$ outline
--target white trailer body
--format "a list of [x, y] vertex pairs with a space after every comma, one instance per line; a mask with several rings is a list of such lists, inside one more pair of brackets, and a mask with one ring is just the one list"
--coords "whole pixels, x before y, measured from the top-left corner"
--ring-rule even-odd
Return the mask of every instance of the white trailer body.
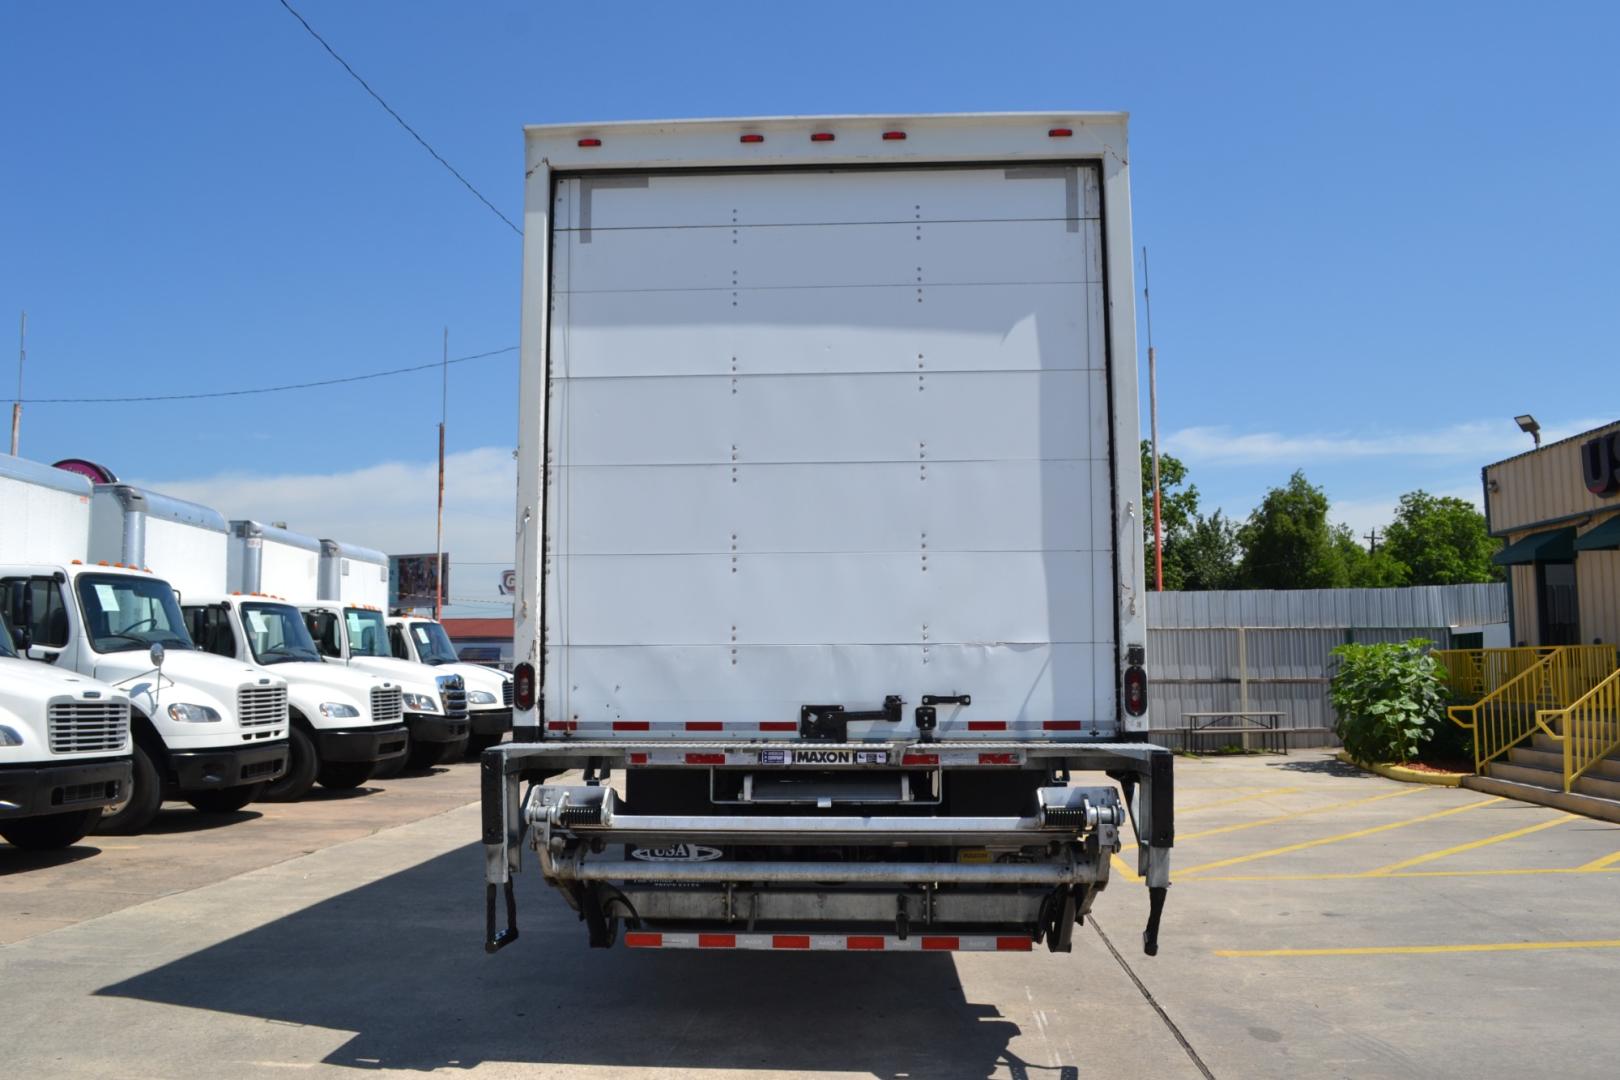
[[[520, 428], [514, 733], [530, 742], [486, 756], [491, 901], [513, 865], [514, 822], [539, 840], [543, 868], [606, 944], [614, 918], [675, 929], [627, 942], [682, 946], [687, 929], [726, 921], [686, 886], [762, 882], [749, 899], [795, 927], [838, 923], [791, 889], [794, 882], [845, 881], [842, 922], [856, 926], [883, 909], [898, 929], [937, 914], [931, 888], [974, 879], [995, 896], [940, 922], [1067, 945], [1069, 928], [1107, 878], [1108, 860], [1080, 852], [1112, 845], [1120, 807], [1112, 789], [1067, 787], [1068, 769], [1100, 769], [1125, 778], [1156, 916], [1168, 878], [1170, 755], [1126, 739], [1148, 730], [1132, 270], [1124, 117], [1117, 114], [850, 117], [638, 123], [529, 128]], [[626, 789], [539, 787], [516, 810], [513, 777], [616, 764], [626, 768]], [[1002, 860], [1064, 832], [1066, 869], [1016, 870]], [[883, 851], [884, 870], [827, 876], [831, 853]], [[611, 868], [588, 853], [619, 838], [642, 846]], [[655, 853], [695, 849], [717, 852], [701, 867], [671, 867]], [[897, 845], [944, 844], [953, 858], [898, 859]], [[997, 863], [963, 872], [954, 858], [984, 848]], [[761, 863], [765, 840], [796, 855]], [[610, 883], [624, 901], [601, 902], [597, 883]], [[1045, 822], [1023, 837], [1015, 820]]]
[[322, 538], [320, 556], [317, 599], [324, 602], [381, 608], [385, 609], [389, 602], [389, 557], [380, 551]]
[[321, 540], [276, 526], [248, 520], [234, 520], [229, 523], [226, 587], [228, 592], [269, 594], [295, 605], [317, 601], [322, 548]]
[[138, 568], [151, 568], [164, 577], [182, 596], [218, 593], [227, 575], [227, 525], [222, 514], [202, 505], [125, 484], [97, 484], [91, 504], [89, 560], [93, 562], [119, 563]]
[[80, 556], [88, 550], [90, 519], [89, 507], [93, 485], [88, 478], [40, 463], [7, 455], [0, 456], [0, 549], [19, 562], [51, 561], [70, 551]]

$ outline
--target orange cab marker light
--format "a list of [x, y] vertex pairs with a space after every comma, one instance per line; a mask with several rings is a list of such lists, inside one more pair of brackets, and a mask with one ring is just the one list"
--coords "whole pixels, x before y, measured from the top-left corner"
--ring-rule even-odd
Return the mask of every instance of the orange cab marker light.
[[83, 565], [83, 561], [78, 559], [74, 559], [70, 561], [70, 565]]

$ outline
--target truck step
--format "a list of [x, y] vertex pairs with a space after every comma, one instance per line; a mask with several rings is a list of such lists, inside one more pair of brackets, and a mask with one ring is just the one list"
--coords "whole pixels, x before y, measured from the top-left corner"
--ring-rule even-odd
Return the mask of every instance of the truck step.
[[732, 933], [626, 931], [622, 937], [625, 947], [639, 949], [690, 949], [780, 951], [863, 951], [908, 952], [1000, 951], [1027, 952], [1033, 949], [1034, 939], [1026, 934], [1002, 935], [966, 935], [912, 934], [903, 939], [893, 934]]

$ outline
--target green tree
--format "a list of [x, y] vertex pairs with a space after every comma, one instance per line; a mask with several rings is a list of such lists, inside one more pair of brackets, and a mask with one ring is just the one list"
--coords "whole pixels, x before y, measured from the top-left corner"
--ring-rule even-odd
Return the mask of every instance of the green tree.
[[1383, 546], [1392, 558], [1409, 568], [1408, 585], [1433, 585], [1489, 582], [1503, 580], [1502, 568], [1491, 561], [1501, 542], [1487, 533], [1484, 516], [1467, 501], [1455, 497], [1435, 496], [1419, 489], [1402, 496]]
[[1238, 566], [1242, 553], [1238, 538], [1238, 527], [1217, 509], [1209, 516], [1197, 515], [1184, 534], [1166, 548], [1168, 581], [1170, 562], [1174, 563], [1181, 583], [1178, 587], [1188, 590], [1234, 589], [1238, 582]]
[[1327, 523], [1329, 504], [1324, 490], [1310, 484], [1301, 471], [1294, 472], [1286, 486], [1271, 489], [1238, 533], [1244, 552], [1239, 568], [1239, 580], [1244, 587], [1274, 589], [1347, 587], [1349, 579], [1344, 556]]
[[1348, 526], [1338, 524], [1332, 531], [1334, 546], [1344, 566], [1347, 585], [1351, 587], [1374, 588], [1392, 587], [1406, 584], [1410, 571], [1402, 562], [1392, 556], [1386, 544], [1370, 552], [1360, 544]]
[[[1189, 532], [1198, 516], [1199, 493], [1196, 486], [1187, 482], [1188, 469], [1181, 460], [1171, 455], [1160, 453], [1160, 481], [1161, 513], [1164, 542], [1164, 586], [1172, 590], [1193, 587], [1186, 584], [1183, 569], [1174, 553], [1180, 542]], [[1140, 444], [1141, 462], [1144, 548], [1148, 559], [1148, 582], [1152, 585], [1154, 541], [1152, 466], [1151, 443], [1144, 439]]]

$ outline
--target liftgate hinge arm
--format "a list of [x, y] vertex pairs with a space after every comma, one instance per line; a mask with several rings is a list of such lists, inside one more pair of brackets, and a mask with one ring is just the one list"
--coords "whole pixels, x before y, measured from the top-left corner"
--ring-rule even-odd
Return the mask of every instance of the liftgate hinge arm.
[[[493, 954], [518, 939], [519, 933], [517, 926], [513, 871], [521, 850], [518, 816], [520, 801], [517, 797], [519, 777], [516, 773], [508, 774], [506, 757], [498, 747], [485, 751], [480, 760], [482, 838], [485, 849], [486, 877], [486, 917], [485, 952]], [[497, 929], [497, 888], [504, 888], [506, 912], [506, 928]]]
[[[1170, 751], [1158, 748], [1149, 751], [1146, 762], [1134, 762], [1132, 770], [1109, 773], [1121, 786], [1137, 839], [1138, 853], [1138, 873], [1149, 889], [1149, 917], [1143, 933], [1143, 947], [1146, 955], [1157, 955], [1160, 922], [1169, 884], [1169, 856], [1174, 843], [1174, 809], [1173, 756]], [[1139, 782], [1143, 790], [1138, 795]]]

